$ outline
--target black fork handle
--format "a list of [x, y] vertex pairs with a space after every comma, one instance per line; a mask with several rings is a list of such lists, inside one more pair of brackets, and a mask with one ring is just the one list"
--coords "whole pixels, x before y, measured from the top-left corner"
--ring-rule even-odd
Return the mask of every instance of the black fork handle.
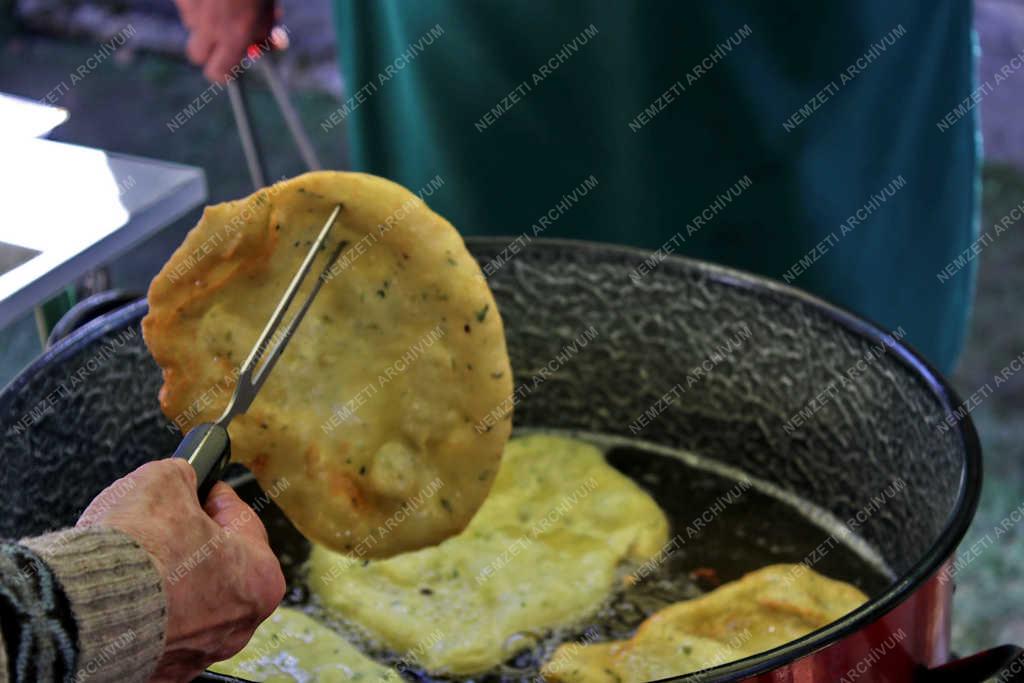
[[215, 423], [202, 423], [189, 431], [178, 446], [173, 457], [187, 460], [197, 473], [197, 491], [200, 503], [204, 503], [211, 488], [220, 479], [230, 460], [230, 441], [227, 430]]

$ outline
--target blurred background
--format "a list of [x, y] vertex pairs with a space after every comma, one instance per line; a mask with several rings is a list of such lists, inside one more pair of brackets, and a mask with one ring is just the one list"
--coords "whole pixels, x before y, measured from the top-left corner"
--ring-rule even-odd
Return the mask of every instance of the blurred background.
[[[182, 57], [186, 35], [171, 0], [0, 0], [0, 92], [34, 101], [43, 101], [66, 110], [70, 117], [51, 131], [48, 139], [204, 169], [208, 195], [107, 265], [108, 286], [141, 293], [199, 216], [202, 205], [245, 196], [252, 188], [228, 99], [221, 91], [202, 104], [202, 116], [190, 117], [172, 131], [168, 124], [210, 89], [202, 74]], [[346, 98], [346, 86], [338, 72], [329, 4], [319, 0], [279, 0], [293, 42], [281, 59], [281, 73], [324, 167], [345, 168], [344, 124], [325, 132], [319, 124]], [[1024, 292], [1024, 232], [1017, 228], [1001, 236], [999, 248], [983, 250], [970, 338], [952, 382], [965, 397], [986, 383], [1010, 359], [1024, 353], [1024, 318], [1020, 301]], [[1003, 541], [999, 552], [984, 553], [959, 573], [955, 608], [954, 649], [968, 653], [1003, 642], [1024, 644], [1024, 529], [1018, 524]], [[986, 482], [981, 508], [964, 547], [988, 533], [1019, 504], [1024, 471], [1024, 372], [972, 412], [982, 438], [986, 457]], [[1024, 71], [1019, 71], [980, 103], [985, 153], [982, 228], [989, 226], [1024, 199]], [[982, 49], [978, 76], [984, 80], [1024, 48], [1024, 0], [977, 0], [975, 23]], [[281, 119], [262, 80], [253, 77], [250, 89], [251, 112], [262, 140], [270, 181], [306, 170], [288, 136], [282, 132]], [[0, 329], [0, 387], [5, 384], [41, 351], [34, 315], [28, 313]], [[59, 88], [85, 63], [91, 64], [76, 87]], [[118, 47], [96, 58], [104, 43]], [[53, 187], [53, 202], [61, 202], [61, 188]]]

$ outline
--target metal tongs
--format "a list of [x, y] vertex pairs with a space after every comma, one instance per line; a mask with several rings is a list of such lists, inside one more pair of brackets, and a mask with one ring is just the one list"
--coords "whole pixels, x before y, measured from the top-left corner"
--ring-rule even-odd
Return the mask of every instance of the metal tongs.
[[[344, 247], [346, 242], [341, 241], [331, 254], [311, 290], [281, 334], [277, 330], [341, 211], [341, 206], [337, 205], [320, 232], [249, 355], [240, 368], [234, 393], [223, 413], [216, 422], [199, 424], [188, 432], [175, 451], [174, 457], [186, 459], [196, 471], [199, 500], [203, 503], [213, 485], [220, 479], [230, 460], [230, 440], [226, 429], [234, 416], [248, 410], [322, 286], [327, 281], [330, 269]], [[254, 373], [256, 366], [266, 354], [266, 358], [258, 372]]]
[[[262, 52], [258, 46], [253, 46], [257, 53], [254, 59], [255, 66], [260, 72], [266, 82], [302, 160], [309, 170], [318, 170], [322, 168], [312, 144], [303, 127], [299, 116], [290, 100], [286, 89], [273, 60], [273, 52]], [[227, 89], [236, 126], [254, 189], [259, 190], [267, 184], [266, 169], [248, 110], [247, 98], [245, 86], [247, 74], [243, 73], [238, 78], [227, 83]]]

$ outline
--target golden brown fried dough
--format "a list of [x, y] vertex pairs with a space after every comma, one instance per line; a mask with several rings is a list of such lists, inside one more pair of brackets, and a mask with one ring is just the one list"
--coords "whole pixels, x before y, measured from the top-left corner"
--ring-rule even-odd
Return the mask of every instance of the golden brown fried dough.
[[404, 188], [385, 179], [357, 173], [314, 172], [281, 182], [244, 199], [207, 207], [200, 221], [151, 284], [143, 331], [147, 345], [163, 371], [162, 409], [183, 431], [219, 416], [233, 390], [238, 370], [335, 204], [344, 206], [316, 271], [340, 240], [348, 243], [330, 276], [248, 413], [236, 417], [230, 427], [233, 459], [248, 465], [298, 528], [311, 539], [337, 550], [374, 558], [435, 544], [463, 529], [488, 494], [510, 429], [512, 378], [499, 311], [479, 267], [452, 226]]
[[584, 645], [571, 643], [560, 646], [542, 670], [545, 680], [566, 683], [638, 683], [697, 671], [740, 659], [777, 647], [833, 622], [866, 602], [867, 597], [853, 585], [827, 578], [802, 565], [778, 564], [752, 572], [703, 596], [666, 607], [644, 621], [630, 640]]

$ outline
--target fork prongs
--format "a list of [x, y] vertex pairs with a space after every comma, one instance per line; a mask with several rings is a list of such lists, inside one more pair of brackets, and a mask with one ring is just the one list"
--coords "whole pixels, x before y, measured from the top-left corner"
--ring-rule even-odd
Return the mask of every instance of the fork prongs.
[[[326, 240], [342, 208], [340, 204], [335, 207], [280, 301], [258, 340], [240, 369], [234, 394], [218, 423], [224, 426], [236, 413], [245, 413], [299, 325], [328, 276], [328, 272], [346, 244], [341, 240], [330, 256], [312, 288], [282, 333], [277, 334], [277, 330], [316, 258], [318, 252]], [[265, 355], [266, 359], [254, 377], [254, 368]]]

